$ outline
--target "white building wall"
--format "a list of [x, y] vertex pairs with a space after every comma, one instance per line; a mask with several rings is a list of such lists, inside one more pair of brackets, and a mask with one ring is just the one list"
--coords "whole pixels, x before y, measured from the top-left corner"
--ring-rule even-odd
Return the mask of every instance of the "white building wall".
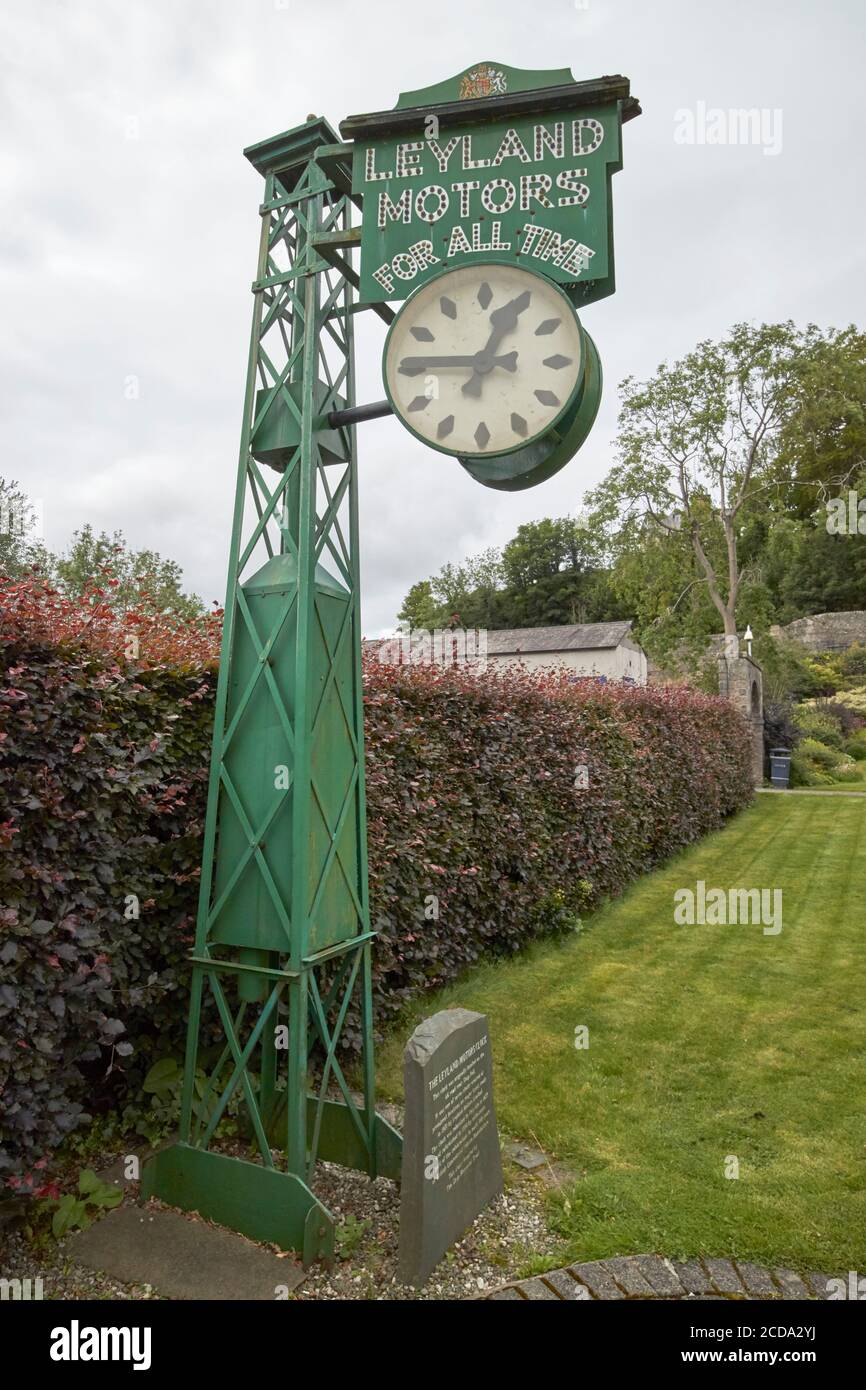
[[647, 683], [647, 663], [644, 651], [620, 644], [615, 648], [536, 652], [513, 654], [488, 654], [487, 659], [488, 666], [515, 665], [530, 671], [554, 668], [568, 670], [579, 676], [602, 676], [609, 680], [622, 680], [627, 678], [642, 686]]

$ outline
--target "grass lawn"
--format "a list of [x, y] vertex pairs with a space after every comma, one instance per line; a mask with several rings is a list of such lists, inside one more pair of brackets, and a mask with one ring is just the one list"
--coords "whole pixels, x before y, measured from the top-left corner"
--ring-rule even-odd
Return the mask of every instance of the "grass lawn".
[[[866, 806], [856, 799], [760, 796], [753, 808], [589, 918], [581, 935], [535, 947], [515, 960], [477, 968], [459, 984], [424, 1000], [379, 1051], [379, 1088], [394, 1099], [401, 1095], [401, 1048], [416, 1021], [442, 1007], [459, 1004], [488, 1014], [492, 1036], [498, 1116], [502, 1133], [539, 1144], [572, 1171], [576, 1181], [551, 1196], [551, 1223], [563, 1238], [562, 1261], [653, 1251], [676, 1257], [715, 1254], [832, 1273], [866, 1268], [866, 891]], [[778, 935], [764, 935], [760, 925], [674, 925], [673, 892], [701, 879], [710, 887], [757, 887], [783, 890], [783, 928]], [[577, 1025], [589, 1027], [589, 1049], [575, 1050]], [[739, 1160], [739, 1179], [724, 1177], [728, 1155]]]

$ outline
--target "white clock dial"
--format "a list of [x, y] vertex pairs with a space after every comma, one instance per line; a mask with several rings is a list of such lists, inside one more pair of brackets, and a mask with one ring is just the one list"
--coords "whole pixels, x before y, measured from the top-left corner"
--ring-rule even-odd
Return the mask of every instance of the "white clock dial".
[[532, 272], [506, 264], [475, 263], [435, 277], [412, 295], [391, 327], [385, 349], [384, 368], [385, 386], [396, 413], [413, 433], [442, 452], [470, 456], [500, 455], [521, 447], [547, 432], [564, 412], [583, 375], [581, 327], [569, 300], [552, 282]]

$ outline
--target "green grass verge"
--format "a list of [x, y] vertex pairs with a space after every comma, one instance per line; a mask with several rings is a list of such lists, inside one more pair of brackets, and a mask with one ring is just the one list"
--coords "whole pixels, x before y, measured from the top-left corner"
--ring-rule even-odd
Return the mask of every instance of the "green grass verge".
[[[490, 1016], [499, 1125], [511, 1136], [537, 1141], [575, 1174], [575, 1182], [551, 1197], [550, 1219], [563, 1240], [562, 1258], [589, 1260], [622, 1253], [657, 1251], [671, 1256], [720, 1255], [832, 1272], [863, 1268], [866, 1255], [866, 999], [864, 991], [866, 808], [856, 800], [761, 796], [753, 807], [590, 918], [582, 935], [534, 947], [516, 960], [479, 967], [457, 985], [423, 1000], [378, 1053], [379, 1087], [394, 1099], [401, 1094], [401, 1047], [418, 1018], [458, 1003]], [[784, 929], [776, 937], [763, 934], [760, 926], [676, 926], [672, 894], [702, 878], [708, 886], [782, 888]], [[589, 1049], [574, 1049], [577, 1025], [589, 1026]], [[738, 1158], [740, 1178], [725, 1178], [726, 1157]]]

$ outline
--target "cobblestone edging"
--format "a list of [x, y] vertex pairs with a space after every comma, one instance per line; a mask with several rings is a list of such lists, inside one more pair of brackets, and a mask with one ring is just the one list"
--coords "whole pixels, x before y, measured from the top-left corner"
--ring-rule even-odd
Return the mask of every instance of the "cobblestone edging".
[[574, 1301], [645, 1299], [695, 1299], [701, 1301], [723, 1299], [760, 1300], [784, 1299], [793, 1300], [827, 1299], [828, 1276], [813, 1272], [801, 1276], [787, 1268], [770, 1269], [748, 1262], [709, 1258], [678, 1263], [652, 1254], [616, 1258], [576, 1265], [503, 1286], [481, 1296], [487, 1300]]

